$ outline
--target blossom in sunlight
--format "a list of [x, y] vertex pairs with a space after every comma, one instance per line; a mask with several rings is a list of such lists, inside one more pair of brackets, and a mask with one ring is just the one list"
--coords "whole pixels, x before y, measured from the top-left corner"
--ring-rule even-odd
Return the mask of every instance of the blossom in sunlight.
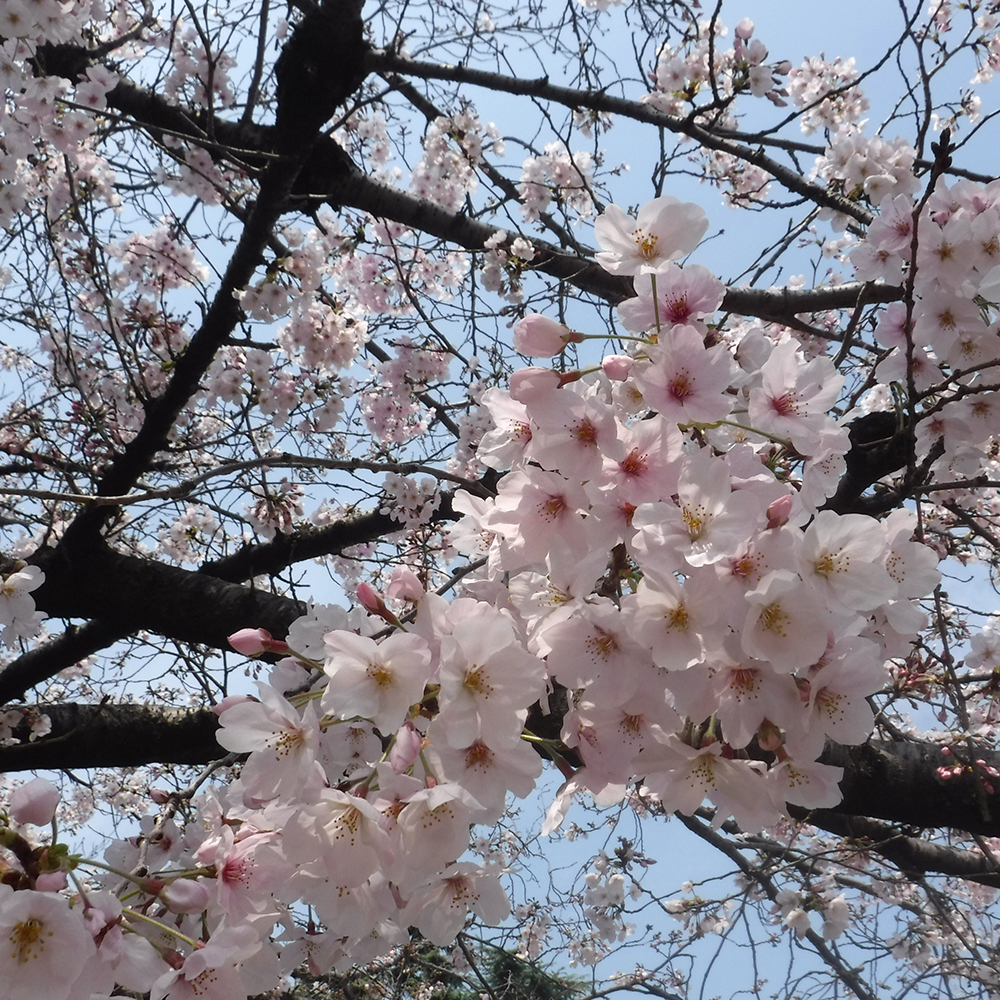
[[432, 671], [431, 654], [426, 642], [418, 636], [406, 633], [397, 633], [377, 643], [372, 639], [344, 631], [327, 633], [325, 671], [330, 679], [323, 697], [323, 705], [326, 710], [343, 718], [358, 716], [369, 719], [383, 732], [393, 732], [402, 724], [411, 706], [420, 701]]
[[636, 366], [632, 375], [647, 405], [668, 420], [681, 424], [693, 422], [713, 423], [729, 416], [736, 400], [725, 392], [735, 374], [736, 366], [731, 355], [722, 344], [706, 349], [703, 335], [693, 325], [674, 326], [662, 339], [662, 349], [652, 354], [652, 364]]
[[602, 249], [595, 257], [602, 267], [611, 273], [632, 275], [657, 273], [667, 268], [671, 262], [693, 251], [707, 231], [708, 221], [701, 207], [692, 203], [684, 203], [671, 196], [661, 196], [642, 206], [635, 221], [616, 205], [610, 204], [594, 223], [595, 236]]

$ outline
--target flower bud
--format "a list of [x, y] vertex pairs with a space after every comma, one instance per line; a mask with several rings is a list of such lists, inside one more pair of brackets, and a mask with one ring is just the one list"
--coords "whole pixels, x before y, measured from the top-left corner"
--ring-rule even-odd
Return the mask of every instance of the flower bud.
[[602, 368], [606, 376], [613, 381], [623, 381], [627, 379], [635, 363], [634, 359], [625, 355], [611, 355], [605, 357], [602, 362]]
[[767, 508], [767, 528], [771, 529], [779, 527], [788, 523], [794, 502], [794, 496], [791, 494], [786, 494], [773, 501]]
[[62, 870], [58, 871], [41, 873], [36, 878], [34, 887], [36, 891], [45, 892], [59, 892], [63, 890], [67, 887], [68, 881], [66, 873]]
[[404, 774], [418, 757], [423, 741], [421, 734], [416, 730], [411, 722], [407, 721], [397, 732], [392, 748], [388, 756], [388, 761], [393, 771], [397, 774]]
[[770, 752], [776, 752], [782, 744], [781, 732], [777, 726], [765, 719], [759, 728], [757, 735], [757, 740], [759, 745], [762, 750]]
[[165, 886], [161, 892], [160, 897], [171, 912], [178, 913], [199, 913], [206, 909], [211, 899], [211, 892], [203, 882], [183, 878], [179, 878]]
[[274, 639], [266, 629], [245, 628], [227, 637], [230, 644], [237, 652], [249, 657], [256, 657], [266, 652], [277, 653], [286, 653], [290, 650], [285, 642]]
[[755, 24], [749, 17], [745, 17], [736, 24], [734, 31], [736, 37], [745, 41], [750, 39], [753, 35]]
[[514, 325], [514, 345], [516, 350], [523, 355], [535, 357], [551, 357], [561, 353], [569, 342], [582, 342], [583, 336], [572, 331], [563, 324], [537, 313], [531, 313]]
[[387, 607], [383, 599], [369, 584], [363, 582], [358, 585], [357, 592], [358, 601], [368, 613], [381, 618], [390, 624], [399, 625], [399, 619]]
[[[249, 701], [255, 701], [258, 700], [248, 695], [229, 695], [216, 704], [212, 706], [213, 713], [220, 716], [229, 708], [237, 704]], [[153, 801], [157, 801], [155, 797]]]
[[56, 807], [61, 797], [59, 790], [49, 781], [39, 777], [28, 782], [14, 790], [10, 797], [9, 814], [15, 823], [41, 826], [49, 824], [54, 817]]

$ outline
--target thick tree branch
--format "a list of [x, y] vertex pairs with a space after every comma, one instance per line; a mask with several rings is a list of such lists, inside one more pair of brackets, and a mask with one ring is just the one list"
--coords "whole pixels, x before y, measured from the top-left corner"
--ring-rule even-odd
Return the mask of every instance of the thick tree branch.
[[[90, 767], [131, 767], [155, 763], [200, 764], [224, 757], [227, 753], [215, 740], [219, 720], [211, 709], [196, 710], [159, 706], [102, 703], [97, 705], [60, 704], [31, 706], [29, 714], [41, 713], [49, 716], [52, 731], [44, 738], [0, 748], [0, 773], [35, 769], [74, 769]], [[14, 733], [28, 739], [27, 723]]]
[[32, 688], [51, 678], [61, 671], [129, 636], [136, 630], [135, 626], [117, 619], [98, 618], [78, 627], [72, 625], [61, 635], [22, 654], [0, 671], [0, 705], [21, 699]]
[[461, 65], [457, 66], [420, 62], [389, 50], [369, 52], [369, 69], [374, 72], [397, 73], [412, 77], [442, 80], [482, 87], [491, 90], [550, 101], [572, 109], [584, 108], [603, 113], [619, 115], [689, 137], [705, 148], [725, 152], [765, 170], [790, 191], [806, 198], [815, 204], [835, 210], [867, 226], [874, 215], [862, 205], [806, 179], [802, 174], [777, 162], [765, 154], [762, 147], [754, 149], [697, 123], [693, 118], [670, 115], [650, 105], [610, 95], [604, 91], [588, 91], [551, 84], [547, 78], [523, 79]]
[[790, 806], [790, 815], [839, 836], [863, 842], [859, 847], [864, 850], [871, 850], [893, 864], [903, 873], [934, 873], [971, 880], [981, 884], [1000, 888], [1000, 874], [994, 862], [983, 854], [901, 833], [889, 824], [858, 816], [827, 810], [805, 810]]
[[[320, 135], [307, 155], [284, 208], [290, 208], [305, 200], [355, 208], [474, 251], [480, 250], [503, 228], [485, 223], [382, 183], [362, 173], [332, 138]], [[277, 137], [274, 128], [229, 120], [172, 104], [154, 92], [122, 80], [108, 96], [109, 106], [139, 124], [160, 141], [167, 135], [201, 145], [214, 156], [254, 172], [263, 171], [276, 157]], [[725, 311], [780, 322], [801, 313], [856, 306], [862, 284], [850, 283], [834, 287], [811, 289], [730, 288], [722, 307]], [[531, 239], [537, 255], [531, 267], [613, 303], [634, 294], [629, 279], [609, 274], [593, 261], [540, 240]], [[598, 94], [589, 95], [595, 102], [608, 101], [616, 111], [662, 126], [686, 122], [641, 104]], [[866, 303], [895, 302], [903, 296], [900, 288], [877, 283], [866, 286]], [[545, 81], [522, 81], [500, 77], [511, 84], [508, 92], [520, 92], [515, 85], [557, 92], [565, 102], [580, 93], [567, 88], [554, 88]], [[838, 211], [860, 207], [838, 196], [831, 195]], [[476, 71], [453, 67], [437, 67], [445, 79], [446, 73], [471, 74]], [[823, 189], [800, 177], [810, 196], [824, 194]], [[73, 67], [57, 67], [49, 71], [69, 75]], [[428, 73], [435, 68], [430, 64], [415, 64]], [[720, 139], [718, 148], [739, 143]], [[713, 135], [701, 127], [689, 126], [700, 134]]]

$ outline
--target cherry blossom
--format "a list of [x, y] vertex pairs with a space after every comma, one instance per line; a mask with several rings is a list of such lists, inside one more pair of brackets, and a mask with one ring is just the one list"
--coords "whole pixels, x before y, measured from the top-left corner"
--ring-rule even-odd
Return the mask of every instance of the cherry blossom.
[[634, 221], [617, 205], [609, 205], [594, 223], [595, 236], [602, 249], [596, 259], [608, 272], [634, 275], [655, 274], [668, 267], [670, 262], [694, 250], [708, 228], [708, 220], [699, 206], [682, 202], [671, 196], [663, 196], [646, 203]]

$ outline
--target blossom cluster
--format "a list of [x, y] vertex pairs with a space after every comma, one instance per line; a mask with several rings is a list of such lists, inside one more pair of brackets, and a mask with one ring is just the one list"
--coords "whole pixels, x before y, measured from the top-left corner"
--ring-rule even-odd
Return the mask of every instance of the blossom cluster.
[[[370, 959], [404, 942], [410, 925], [438, 944], [448, 944], [471, 914], [495, 924], [509, 914], [502, 856], [468, 859], [470, 826], [496, 822], [511, 796], [529, 795], [549, 755], [566, 777], [545, 824], [555, 830], [579, 791], [602, 804], [630, 800], [690, 814], [706, 801], [749, 833], [775, 823], [789, 803], [811, 808], [836, 805], [841, 769], [817, 762], [827, 739], [859, 744], [873, 729], [868, 697], [886, 683], [885, 660], [902, 655], [926, 620], [916, 603], [938, 581], [937, 553], [914, 538], [916, 515], [902, 508], [884, 519], [827, 510], [849, 447], [848, 432], [830, 415], [843, 383], [827, 357], [807, 357], [791, 337], [752, 331], [730, 343], [709, 328], [725, 289], [705, 269], [675, 262], [695, 247], [708, 226], [699, 208], [663, 196], [632, 217], [612, 206], [597, 222], [601, 266], [633, 277], [640, 295], [619, 308], [632, 348], [585, 373], [528, 367], [481, 397], [493, 424], [479, 444], [478, 458], [504, 474], [494, 498], [455, 492], [452, 546], [483, 561], [460, 597], [448, 602], [403, 567], [395, 571], [384, 596], [362, 583], [356, 612], [314, 607], [281, 641], [257, 628], [230, 637], [238, 652], [282, 656], [253, 697], [230, 698], [218, 706], [221, 746], [247, 758], [236, 781], [195, 800], [197, 820], [180, 831], [167, 816], [141, 842], [115, 841], [90, 881], [60, 851], [31, 852], [21, 826], [49, 820], [54, 803], [46, 787], [23, 792], [32, 808], [12, 807], [4, 843], [19, 861], [15, 888], [0, 895], [0, 925], [17, 944], [18, 983], [60, 999], [106, 993], [111, 982], [163, 996], [241, 997], [267, 988], [304, 960], [315, 973]], [[620, 917], [627, 886], [619, 874], [598, 871], [587, 883], [592, 934], [575, 943], [575, 961], [592, 962], [630, 930]], [[587, 336], [542, 316], [529, 316], [514, 331], [521, 352], [547, 356]], [[250, 512], [262, 531], [280, 529], [300, 495], [285, 482]], [[568, 702], [559, 739], [542, 738], [532, 728], [558, 689]], [[427, 507], [424, 486], [395, 475], [387, 486], [396, 507]], [[808, 924], [792, 898], [781, 902], [781, 920], [800, 932]], [[843, 924], [842, 900], [823, 901], [828, 937]], [[124, 908], [115, 891], [123, 884], [141, 899]], [[193, 508], [184, 531], [212, 527]], [[433, 356], [413, 351], [410, 379], [423, 380], [418, 363]], [[294, 918], [303, 904], [314, 916], [305, 929]], [[72, 898], [61, 892], [70, 871], [77, 882]]]

